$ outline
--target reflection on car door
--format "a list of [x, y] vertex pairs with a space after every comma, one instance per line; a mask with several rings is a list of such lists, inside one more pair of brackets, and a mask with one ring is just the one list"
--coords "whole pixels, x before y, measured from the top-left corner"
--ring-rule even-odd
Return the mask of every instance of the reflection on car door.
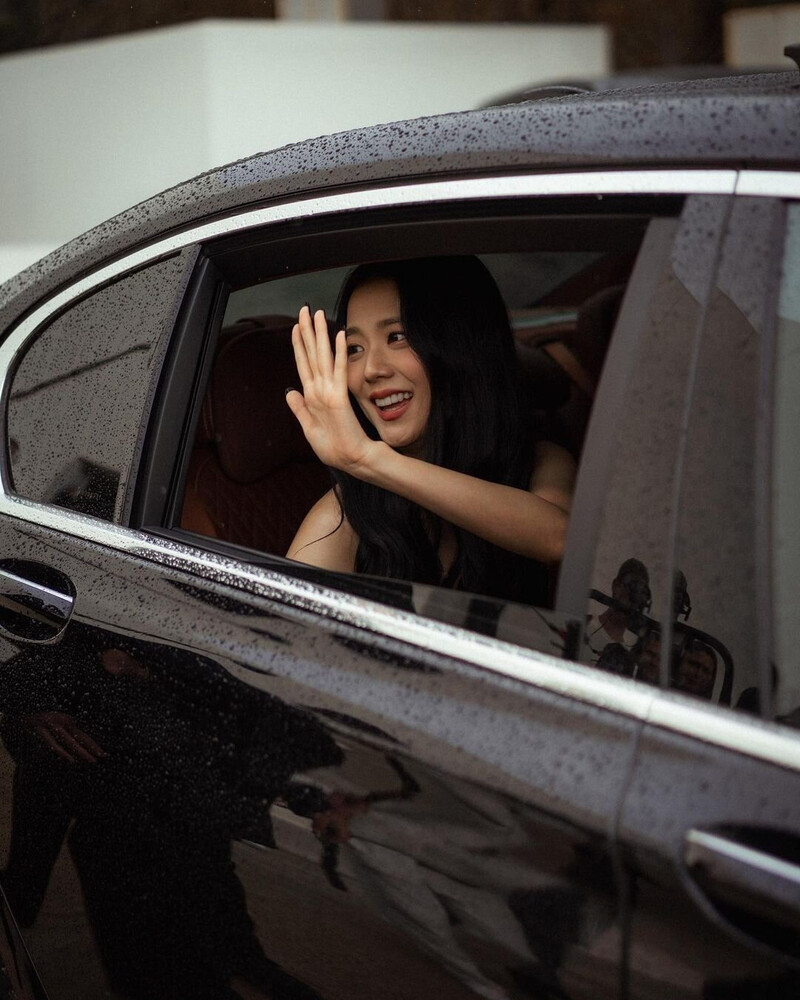
[[570, 996], [616, 996], [620, 938], [609, 831], [636, 724], [599, 709], [361, 631], [232, 587], [230, 568], [210, 559], [205, 585], [184, 572], [29, 525], [23, 537], [5, 520], [3, 544], [27, 561], [57, 566], [78, 594], [75, 616], [59, 643], [27, 646], [3, 667], [5, 774], [13, 780], [13, 834], [4, 880], [40, 972], [53, 997], [132, 996], [226, 996], [230, 982], [310, 991], [284, 995], [336, 997], [515, 996], [561, 985]]

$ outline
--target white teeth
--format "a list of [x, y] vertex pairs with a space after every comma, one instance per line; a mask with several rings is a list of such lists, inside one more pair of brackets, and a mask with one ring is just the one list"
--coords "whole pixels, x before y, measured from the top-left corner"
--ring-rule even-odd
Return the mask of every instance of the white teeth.
[[412, 397], [412, 393], [408, 392], [402, 392], [400, 393], [394, 393], [388, 396], [374, 400], [375, 404], [380, 408], [384, 408], [398, 403]]

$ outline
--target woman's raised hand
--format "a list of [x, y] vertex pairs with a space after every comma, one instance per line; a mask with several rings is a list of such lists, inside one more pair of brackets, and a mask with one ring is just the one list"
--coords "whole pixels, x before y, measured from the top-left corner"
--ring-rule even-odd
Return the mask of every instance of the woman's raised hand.
[[302, 385], [302, 393], [297, 390], [287, 390], [286, 399], [316, 455], [324, 464], [353, 474], [365, 462], [367, 454], [376, 443], [367, 436], [356, 418], [349, 400], [347, 382], [347, 351], [344, 329], [336, 333], [335, 354], [331, 350], [328, 327], [323, 310], [317, 310], [313, 317], [308, 306], [303, 306], [292, 332], [292, 342], [298, 371]]

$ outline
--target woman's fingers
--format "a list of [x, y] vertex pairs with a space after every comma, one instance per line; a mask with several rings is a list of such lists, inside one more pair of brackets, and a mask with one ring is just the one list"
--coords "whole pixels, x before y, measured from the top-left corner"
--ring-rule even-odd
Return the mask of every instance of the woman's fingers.
[[318, 371], [316, 334], [310, 309], [306, 304], [300, 310], [298, 318], [298, 325], [301, 337], [312, 375], [316, 375]]
[[325, 375], [331, 374], [333, 370], [333, 357], [331, 349], [328, 326], [324, 311], [320, 309], [314, 313], [313, 321], [316, 337], [316, 344], [317, 360], [322, 374]]
[[333, 357], [330, 343], [327, 320], [323, 309], [318, 310], [312, 315], [307, 305], [301, 308], [298, 318], [298, 325], [309, 367], [312, 377], [329, 377], [333, 370]]
[[72, 755], [73, 759], [78, 758], [89, 763], [96, 763], [98, 756], [90, 748], [86, 746], [72, 733], [63, 728], [54, 732], [53, 735], [67, 753]]
[[286, 391], [286, 400], [290, 409], [301, 425], [301, 429], [305, 432], [308, 426], [309, 416], [308, 409], [303, 394], [294, 388]]
[[[308, 306], [303, 306], [298, 317], [298, 322], [292, 330], [292, 339], [296, 362], [307, 403], [313, 407], [317, 397], [326, 404], [341, 395], [340, 391], [343, 387], [346, 395], [346, 347], [343, 342], [337, 346], [335, 355], [332, 349], [328, 325], [324, 310], [318, 310], [312, 315]], [[308, 396], [313, 384], [313, 394]]]
[[313, 379], [312, 371], [300, 325], [295, 323], [292, 332], [292, 341], [297, 369], [302, 384], [305, 390]]
[[45, 745], [56, 754], [71, 763], [75, 763], [75, 757], [62, 747], [60, 743], [46, 730], [43, 729], [39, 731], [37, 729], [37, 734]]
[[96, 742], [70, 718], [64, 722], [63, 728], [68, 737], [74, 740], [77, 747], [81, 748], [86, 752], [80, 754], [86, 759], [94, 761], [107, 755], [103, 748]]
[[29, 717], [26, 724], [29, 729], [52, 751], [66, 760], [74, 763], [79, 758], [92, 763], [107, 755], [102, 747], [98, 744], [66, 713], [56, 712], [42, 712]]
[[344, 330], [339, 330], [336, 335], [335, 344], [334, 371], [334, 381], [346, 391], [347, 385], [347, 352], [346, 335]]

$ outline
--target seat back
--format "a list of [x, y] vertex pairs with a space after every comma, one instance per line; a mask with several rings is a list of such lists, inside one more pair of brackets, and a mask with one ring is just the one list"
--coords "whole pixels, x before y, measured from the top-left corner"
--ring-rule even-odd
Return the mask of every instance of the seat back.
[[285, 387], [300, 385], [291, 344], [292, 320], [288, 317], [259, 317], [234, 324], [223, 332], [202, 410], [200, 425], [190, 463], [181, 526], [257, 550], [284, 555], [306, 513], [330, 486], [330, 474], [315, 456], [285, 401]]
[[[201, 418], [189, 467], [180, 527], [260, 551], [284, 555], [307, 512], [331, 485], [330, 473], [317, 459], [285, 401], [285, 387], [300, 387], [291, 342], [292, 318], [284, 316], [264, 316], [242, 320], [223, 330], [201, 413]], [[533, 415], [555, 413], [569, 395], [569, 379], [563, 370], [539, 348], [517, 344], [526, 394]]]

